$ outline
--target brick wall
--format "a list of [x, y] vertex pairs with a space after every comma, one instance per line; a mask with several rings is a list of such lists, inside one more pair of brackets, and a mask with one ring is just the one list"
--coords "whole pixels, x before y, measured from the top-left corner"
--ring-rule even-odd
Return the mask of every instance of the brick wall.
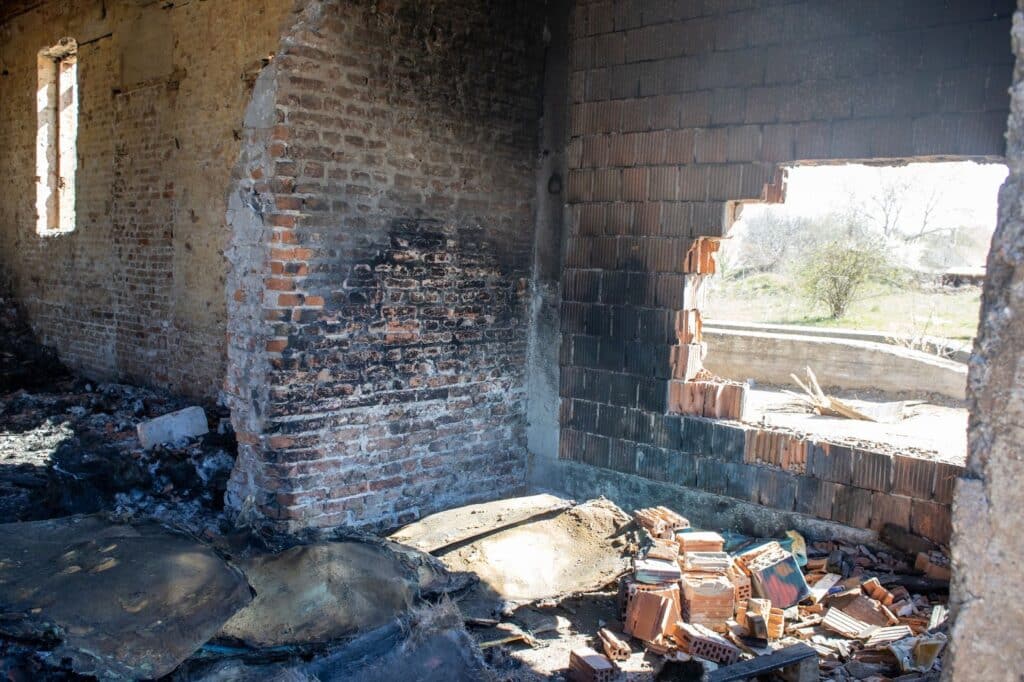
[[497, 497], [523, 485], [526, 476], [524, 382], [528, 283], [533, 233], [532, 198], [543, 24], [533, 2], [496, 0], [402, 1], [374, 5], [337, 1], [310, 4], [283, 39], [280, 53], [257, 83], [231, 203], [229, 391], [242, 445], [228, 500], [237, 507], [252, 508], [288, 527], [342, 524], [389, 526], [466, 500]]
[[[998, 157], [1003, 154], [1012, 58], [1009, 49], [1011, 2], [864, 2], [635, 0], [623, 2], [577, 2], [572, 32], [570, 177], [571, 231], [562, 278], [561, 458], [798, 511], [794, 486], [823, 485], [779, 476], [769, 468], [719, 453], [714, 446], [686, 447], [690, 433], [704, 421], [667, 415], [667, 384], [672, 375], [672, 346], [676, 343], [675, 312], [700, 306], [683, 294], [696, 289], [683, 273], [684, 257], [696, 237], [720, 237], [728, 226], [729, 202], [768, 199], [778, 165], [798, 161], [933, 158], [945, 156]], [[839, 481], [830, 514], [839, 520], [865, 526], [872, 520], [845, 513], [847, 498], [895, 491], [888, 478], [880, 488]]]
[[[26, 3], [23, 12], [12, 12], [0, 26], [0, 170], [7, 184], [0, 196], [0, 264], [40, 339], [56, 348], [66, 363], [90, 376], [164, 386], [200, 399], [214, 400], [221, 388], [225, 369], [225, 198], [232, 167], [237, 160], [242, 116], [260, 59], [273, 51], [293, 0], [141, 3], [91, 1]], [[77, 198], [77, 229], [72, 234], [42, 238], [35, 233], [36, 53], [66, 36], [78, 40], [79, 102]]]

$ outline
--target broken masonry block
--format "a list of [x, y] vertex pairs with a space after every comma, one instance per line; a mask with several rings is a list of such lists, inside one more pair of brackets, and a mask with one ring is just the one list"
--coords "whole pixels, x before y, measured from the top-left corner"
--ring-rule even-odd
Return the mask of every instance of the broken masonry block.
[[737, 603], [750, 599], [752, 595], [752, 591], [750, 579], [736, 564], [735, 559], [727, 572], [727, 575], [734, 586], [735, 592], [735, 598]]
[[837, 607], [846, 614], [870, 625], [881, 627], [895, 625], [900, 622], [887, 608], [878, 601], [860, 593], [844, 604]]
[[681, 553], [694, 552], [722, 552], [724, 545], [724, 539], [717, 532], [709, 531], [690, 531], [676, 534], [676, 540]]
[[811, 593], [795, 557], [790, 553], [781, 548], [778, 542], [773, 541], [743, 553], [737, 557], [738, 563], [751, 579], [752, 590], [755, 595], [769, 599], [775, 607], [786, 609], [796, 604]]
[[200, 406], [193, 406], [146, 421], [140, 422], [137, 426], [137, 436], [143, 448], [147, 450], [159, 444], [170, 443], [201, 436], [208, 433], [208, 425], [205, 411]]
[[681, 571], [677, 560], [645, 559], [637, 559], [634, 563], [634, 576], [638, 582], [649, 584], [659, 584], [677, 581], [681, 578]]
[[606, 628], [602, 628], [597, 632], [606, 656], [613, 661], [623, 661], [628, 660], [632, 652], [628, 643], [619, 637], [613, 632]]
[[570, 652], [569, 673], [569, 679], [575, 682], [612, 682], [617, 673], [617, 669], [608, 658], [589, 647], [581, 647]]
[[877, 600], [886, 606], [892, 605], [895, 600], [894, 595], [882, 586], [877, 578], [874, 577], [861, 584], [861, 590], [870, 597]]
[[939, 654], [945, 646], [947, 639], [945, 635], [940, 632], [933, 635], [913, 637], [890, 643], [887, 648], [897, 660], [903, 672], [927, 672], [931, 670]]
[[672, 347], [670, 354], [670, 359], [672, 367], [672, 379], [683, 381], [690, 381], [696, 378], [703, 370], [703, 362], [707, 355], [707, 343], [692, 343], [690, 344], [680, 344]]
[[652, 537], [673, 540], [675, 536], [675, 531], [691, 527], [689, 521], [684, 517], [665, 507], [661, 506], [635, 510], [634, 516], [639, 524], [650, 533]]
[[949, 559], [940, 552], [937, 551], [919, 552], [915, 562], [915, 569], [924, 573], [927, 577], [938, 580], [951, 580], [951, 569]]
[[748, 386], [744, 383], [721, 380], [698, 380], [688, 381], [680, 385], [678, 381], [670, 381], [669, 400], [669, 411], [678, 414], [724, 419], [741, 419], [744, 411]]
[[720, 248], [720, 240], [712, 237], [697, 237], [691, 244], [684, 259], [683, 272], [690, 274], [704, 274], [713, 275], [716, 271], [716, 266], [714, 255]]
[[630, 601], [624, 626], [625, 632], [640, 640], [651, 642], [668, 633], [673, 625], [679, 618], [679, 611], [675, 602], [670, 598], [654, 592], [639, 591]]
[[702, 310], [707, 307], [707, 298], [708, 288], [706, 285], [707, 276], [698, 274], [684, 274], [683, 279], [684, 283], [683, 288], [683, 307], [689, 309]]
[[724, 665], [731, 665], [738, 660], [740, 653], [739, 649], [723, 637], [701, 625], [679, 622], [677, 626], [677, 632], [684, 650], [693, 656], [706, 659]]
[[767, 633], [769, 641], [779, 639], [783, 636], [785, 629], [785, 614], [783, 610], [772, 606], [770, 610], [767, 626]]
[[679, 556], [678, 547], [674, 540], [670, 540], [661, 538], [653, 538], [652, 543], [645, 551], [644, 558], [649, 559], [655, 559], [665, 561], [677, 561]]
[[[767, 624], [772, 609], [771, 602], [765, 599], [753, 598], [737, 604], [735, 621], [752, 636], [767, 639]], [[764, 628], [763, 632], [757, 632], [760, 626]]]
[[620, 610], [621, 619], [625, 622], [631, 605], [637, 594], [644, 592], [656, 594], [671, 599], [675, 606], [676, 611], [680, 612], [680, 595], [678, 582], [663, 583], [654, 585], [637, 582], [633, 576], [626, 576], [620, 581], [619, 588]]
[[733, 617], [735, 609], [735, 588], [725, 575], [687, 573], [682, 576], [681, 583], [682, 616], [684, 621], [693, 624], [698, 624], [719, 632], [725, 632], [727, 628], [727, 621]]
[[677, 337], [680, 345], [702, 345], [702, 319], [700, 310], [696, 309], [677, 310], [675, 326]]
[[842, 576], [834, 573], [824, 573], [810, 588], [810, 593], [809, 598], [812, 604], [816, 604], [822, 600], [829, 592], [842, 578]]
[[680, 559], [680, 563], [683, 570], [689, 572], [706, 573], [718, 575], [726, 575], [733, 564], [729, 554], [725, 552], [709, 552], [687, 551]]
[[905, 638], [913, 636], [913, 632], [909, 626], [905, 625], [898, 625], [896, 626], [880, 628], [871, 633], [865, 642], [865, 648], [870, 649], [880, 647]]
[[822, 626], [849, 639], [859, 639], [869, 637], [877, 628], [854, 618], [836, 608], [830, 608], [826, 613], [822, 621]]

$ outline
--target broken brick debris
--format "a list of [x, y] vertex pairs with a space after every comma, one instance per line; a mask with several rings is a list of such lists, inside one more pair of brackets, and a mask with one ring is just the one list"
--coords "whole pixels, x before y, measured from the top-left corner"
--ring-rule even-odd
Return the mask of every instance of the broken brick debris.
[[822, 623], [824, 627], [845, 637], [851, 639], [858, 639], [873, 632], [872, 626], [849, 615], [837, 608], [830, 608], [826, 613]]
[[680, 623], [679, 630], [681, 634], [683, 648], [693, 656], [703, 658], [724, 665], [729, 665], [738, 661], [740, 653], [739, 649], [725, 638], [711, 630], [698, 624]]
[[703, 573], [687, 572], [681, 577], [682, 614], [684, 621], [701, 625], [720, 632], [725, 632], [727, 628], [726, 622], [735, 615], [735, 588], [727, 576]]
[[838, 607], [846, 614], [860, 621], [876, 627], [885, 627], [898, 624], [899, 620], [880, 602], [863, 594], [859, 594]]
[[638, 559], [635, 563], [635, 573], [636, 579], [640, 582], [650, 584], [662, 584], [668, 582], [678, 581], [681, 577], [681, 571], [677, 561], [654, 559]]
[[690, 551], [680, 557], [679, 561], [683, 570], [688, 572], [709, 573], [725, 575], [729, 571], [733, 564], [730, 554], [723, 552], [706, 552]]
[[[868, 666], [879, 672], [931, 670], [945, 640], [939, 629], [947, 612], [943, 603], [932, 603], [936, 595], [914, 594], [900, 583], [926, 590], [943, 582], [910, 576], [910, 564], [889, 551], [828, 541], [808, 543], [797, 532], [788, 533], [789, 539], [741, 543], [735, 555], [724, 551], [725, 538], [714, 531], [692, 529], [687, 519], [662, 506], [635, 511], [635, 522], [644, 532], [631, 572], [619, 579], [620, 616], [625, 633], [641, 641], [647, 653], [671, 661], [711, 662], [717, 664], [716, 679], [744, 679], [743, 670], [779, 670], [772, 657], [785, 651], [794, 652], [791, 679], [814, 680], [820, 668], [823, 675], [846, 666], [836, 679], [853, 679]], [[630, 660], [630, 646], [609, 629], [601, 629], [596, 638], [609, 661]], [[938, 549], [919, 554], [917, 569], [948, 568], [948, 560]], [[777, 659], [784, 664], [791, 658], [788, 654]]]
[[923, 573], [930, 578], [947, 581], [951, 579], [951, 570], [949, 560], [941, 552], [935, 551], [921, 552], [917, 555], [915, 563], [915, 569]]
[[785, 629], [785, 618], [783, 610], [772, 606], [770, 601], [764, 599], [752, 598], [736, 606], [736, 622], [751, 636], [767, 640], [774, 640], [782, 637]]
[[[681, 380], [675, 379], [669, 382], [669, 411], [676, 414], [722, 419], [742, 420], [747, 394], [748, 384], [714, 378], [702, 378], [698, 375], [694, 380]], [[690, 375], [689, 368], [683, 373]]]
[[658, 592], [638, 591], [629, 603], [625, 624], [625, 631], [638, 639], [649, 642], [656, 641], [668, 633], [670, 629], [679, 620], [679, 612], [677, 603], [672, 598]]
[[870, 597], [877, 600], [886, 606], [892, 605], [895, 599], [893, 593], [881, 586], [880, 582], [877, 578], [873, 577], [861, 584], [861, 590]]
[[903, 625], [880, 628], [871, 633], [865, 642], [865, 648], [875, 648], [913, 636], [913, 632], [909, 626]]
[[684, 517], [663, 506], [635, 510], [634, 515], [637, 521], [652, 537], [670, 540], [674, 539], [676, 531], [689, 528], [689, 521]]
[[676, 538], [680, 553], [699, 552], [721, 552], [724, 547], [724, 539], [718, 533], [710, 531], [694, 531], [690, 532], [677, 534]]
[[613, 632], [606, 628], [601, 628], [598, 633], [605, 654], [611, 661], [623, 661], [628, 659], [631, 655], [632, 651], [628, 643]]
[[703, 274], [710, 275], [716, 273], [716, 263], [713, 255], [720, 249], [720, 240], [712, 237], [698, 237], [693, 241], [688, 250], [683, 265], [683, 272], [689, 274]]
[[617, 669], [607, 657], [588, 647], [581, 647], [570, 652], [569, 679], [575, 682], [611, 682], [617, 673]]
[[739, 565], [750, 577], [754, 594], [769, 599], [773, 605], [784, 609], [793, 606], [810, 595], [810, 591], [795, 557], [790, 553], [782, 549], [778, 542], [771, 542], [739, 555], [737, 559]]
[[688, 309], [679, 311], [676, 316], [676, 332], [680, 345], [697, 344], [702, 344], [702, 318], [700, 310], [696, 309]]

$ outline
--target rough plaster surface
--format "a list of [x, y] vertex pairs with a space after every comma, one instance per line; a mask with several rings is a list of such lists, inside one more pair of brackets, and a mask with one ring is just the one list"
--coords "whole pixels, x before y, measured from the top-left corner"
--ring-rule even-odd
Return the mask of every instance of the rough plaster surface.
[[570, 0], [548, 2], [540, 143], [536, 183], [534, 261], [533, 265], [530, 333], [527, 354], [527, 444], [531, 459], [531, 481], [543, 483], [549, 464], [558, 458], [559, 372], [558, 350], [560, 345], [559, 310], [561, 295], [559, 284], [565, 240], [565, 179], [567, 175], [566, 151], [568, 124], [569, 23], [571, 8]]
[[[42, 341], [55, 347], [67, 364], [88, 375], [160, 386], [209, 401], [218, 397], [225, 370], [225, 212], [228, 182], [239, 151], [243, 112], [262, 59], [275, 50], [283, 21], [293, 0], [140, 3], [123, 0], [85, 0], [81, 2], [42, 2], [0, 24], [0, 169], [6, 188], [0, 195], [0, 264]], [[36, 52], [66, 36], [78, 40], [79, 104], [77, 199], [77, 227], [73, 233], [42, 238], [35, 231]]]
[[961, 680], [1019, 680], [1024, 666], [1024, 651], [1018, 642], [1024, 626], [1024, 603], [1018, 598], [1024, 551], [1024, 488], [1020, 487], [1024, 476], [1024, 343], [1024, 129], [1024, 15], [1018, 10], [1013, 22], [1013, 49], [1017, 57], [1008, 130], [1007, 161], [1011, 172], [1000, 192], [998, 223], [988, 261], [979, 332], [970, 369], [968, 389], [970, 411], [968, 472], [958, 483], [954, 505], [953, 560], [954, 564], [952, 648], [944, 679]]

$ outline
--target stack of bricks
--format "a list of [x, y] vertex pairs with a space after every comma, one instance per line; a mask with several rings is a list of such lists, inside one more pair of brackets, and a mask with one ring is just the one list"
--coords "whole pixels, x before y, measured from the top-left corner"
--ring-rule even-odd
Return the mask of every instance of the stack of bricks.
[[722, 552], [724, 545], [724, 539], [718, 533], [711, 531], [691, 531], [693, 532], [681, 533], [676, 536], [680, 553], [685, 554], [693, 552]]
[[684, 517], [663, 506], [636, 510], [634, 516], [638, 522], [653, 538], [669, 540], [674, 540], [676, 536], [676, 531], [689, 529], [689, 521]]
[[685, 622], [702, 625], [712, 630], [723, 633], [727, 631], [727, 621], [733, 617], [735, 609], [735, 587], [724, 572], [720, 574], [700, 572], [684, 572], [681, 582], [682, 586], [682, 617]]

